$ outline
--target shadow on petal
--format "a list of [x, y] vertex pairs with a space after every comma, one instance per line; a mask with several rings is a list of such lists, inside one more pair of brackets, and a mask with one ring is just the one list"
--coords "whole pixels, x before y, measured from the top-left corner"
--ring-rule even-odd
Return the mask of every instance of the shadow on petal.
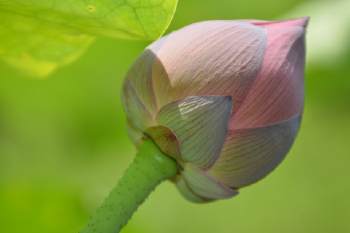
[[296, 116], [286, 121], [280, 122], [276, 124], [260, 128], [244, 129], [230, 131], [219, 159], [216, 162], [208, 173], [231, 187], [239, 188], [256, 182], [264, 177], [272, 171], [285, 157], [293, 143], [300, 125], [301, 118], [300, 116]]

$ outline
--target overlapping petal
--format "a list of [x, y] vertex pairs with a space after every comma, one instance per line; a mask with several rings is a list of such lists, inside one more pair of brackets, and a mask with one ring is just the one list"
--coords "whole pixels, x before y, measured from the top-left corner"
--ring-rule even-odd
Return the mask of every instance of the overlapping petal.
[[230, 123], [230, 129], [252, 128], [271, 124], [282, 121], [302, 112], [304, 99], [304, 71], [305, 53], [304, 40], [305, 26], [308, 19], [303, 19], [275, 22], [255, 22], [256, 25], [267, 30], [268, 42], [264, 58], [263, 65], [254, 84], [251, 88], [243, 103]]
[[188, 200], [195, 203], [203, 203], [212, 201], [199, 196], [193, 192], [193, 191], [186, 182], [184, 178], [180, 175], [181, 176], [178, 176], [176, 181], [176, 185], [181, 194]]
[[213, 178], [206, 174], [206, 172], [190, 164], [187, 164], [181, 174], [181, 178], [177, 181], [177, 185], [181, 191], [184, 196], [189, 199], [196, 202], [204, 202], [212, 200], [229, 198], [233, 196], [238, 194], [238, 191], [227, 186], [223, 184], [218, 180], [213, 179]]
[[[162, 67], [161, 63], [154, 54], [150, 50], [146, 50], [136, 61], [131, 68], [127, 74], [124, 86], [127, 85], [131, 86], [134, 90], [136, 94], [142, 102], [147, 110], [155, 116], [158, 110], [156, 99], [155, 96], [153, 81], [153, 77], [157, 77], [161, 76], [166, 75], [165, 72], [162, 72]], [[124, 91], [128, 88], [124, 87]]]
[[288, 120], [271, 125], [259, 128], [245, 129], [239, 129], [230, 131], [219, 159], [216, 162], [210, 170], [210, 174], [227, 185], [231, 187], [239, 188], [253, 183], [264, 177], [274, 169], [283, 159], [293, 143], [299, 127], [301, 118], [300, 116], [296, 116]]
[[[180, 147], [181, 158], [185, 162], [190, 162], [201, 167], [208, 167], [217, 159], [220, 154], [221, 149], [225, 140], [232, 107], [232, 102], [231, 97], [219, 96], [194, 96], [173, 102], [163, 107], [160, 111], [157, 117], [158, 124], [166, 127], [172, 130], [176, 136]], [[158, 145], [162, 148], [164, 145]]]
[[153, 119], [152, 113], [148, 109], [138, 95], [131, 83], [128, 80], [124, 83], [122, 99], [123, 104], [128, 120], [128, 131], [129, 135], [133, 142], [137, 144], [141, 138], [144, 130], [152, 125]]
[[[232, 96], [235, 101], [235, 107], [238, 108], [255, 79], [257, 74], [260, 69], [263, 59], [267, 38], [265, 29], [253, 25], [249, 23], [237, 21], [209, 21], [193, 24], [173, 33], [151, 45], [148, 49], [154, 53], [161, 62], [168, 76], [170, 88], [167, 89], [166, 95], [172, 99], [178, 99], [194, 95], [213, 95]], [[164, 89], [159, 91], [164, 93]]]
[[160, 108], [165, 102], [169, 102], [168, 97], [165, 93], [167, 93], [168, 81], [167, 75], [160, 61], [152, 51], [146, 50], [135, 62], [127, 74], [124, 83], [122, 97], [123, 105], [128, 118], [129, 130], [128, 130], [130, 138], [137, 144], [139, 140], [142, 136], [146, 129], [155, 125], [155, 118]]

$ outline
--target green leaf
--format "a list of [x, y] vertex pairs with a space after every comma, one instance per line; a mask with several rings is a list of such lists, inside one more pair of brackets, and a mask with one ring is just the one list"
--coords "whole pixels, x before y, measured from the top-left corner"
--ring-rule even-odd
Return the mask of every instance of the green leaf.
[[74, 61], [88, 48], [96, 36], [104, 36], [121, 39], [155, 40], [162, 35], [170, 23], [176, 8], [177, 0], [66, 0], [62, 1], [52, 0], [0, 0], [0, 58], [6, 62], [33, 75], [40, 76], [46, 76], [59, 67]]

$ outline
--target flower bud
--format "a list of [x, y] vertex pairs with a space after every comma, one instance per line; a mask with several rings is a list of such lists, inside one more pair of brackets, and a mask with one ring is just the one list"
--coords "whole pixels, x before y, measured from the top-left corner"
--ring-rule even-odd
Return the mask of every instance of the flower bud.
[[304, 63], [305, 55], [304, 36], [308, 18], [303, 18], [286, 21], [261, 21], [253, 20], [231, 21], [211, 21], [196, 23], [174, 32], [151, 44], [137, 60], [128, 73], [123, 88], [123, 102], [128, 120], [129, 134], [135, 144], [139, 145], [145, 135], [155, 141], [161, 150], [176, 160], [180, 168], [178, 176], [174, 180], [182, 194], [188, 199], [195, 202], [203, 202], [231, 197], [238, 194], [238, 189], [262, 179], [282, 161], [293, 143], [299, 127], [303, 109], [304, 95]]

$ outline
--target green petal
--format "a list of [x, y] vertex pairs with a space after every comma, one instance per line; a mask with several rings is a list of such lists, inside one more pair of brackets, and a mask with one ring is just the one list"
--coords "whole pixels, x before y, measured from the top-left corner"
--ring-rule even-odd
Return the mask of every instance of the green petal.
[[162, 126], [155, 126], [147, 129], [145, 133], [150, 137], [152, 138], [152, 139], [164, 153], [172, 157], [178, 161], [178, 162], [181, 161], [181, 156], [180, 147], [178, 139], [174, 133], [169, 128]]
[[226, 136], [228, 122], [231, 114], [232, 106], [232, 102], [231, 97], [217, 96], [194, 96], [173, 102], [163, 107], [156, 118], [159, 124], [169, 128], [176, 136], [180, 145], [181, 158], [186, 162], [190, 162], [204, 168], [205, 167], [210, 167], [217, 158], [218, 158]]
[[180, 192], [183, 196], [184, 197], [189, 201], [196, 203], [204, 203], [212, 201], [213, 200], [206, 199], [202, 197], [199, 196], [192, 191], [186, 182], [183, 177], [179, 176], [177, 181], [176, 182], [177, 187]]
[[155, 55], [150, 50], [146, 50], [134, 63], [128, 72], [126, 76], [126, 81], [134, 88], [135, 92], [139, 97], [142, 101], [145, 107], [151, 112], [155, 114], [159, 111], [159, 107], [157, 95], [159, 93], [166, 92], [166, 89], [164, 89], [168, 84], [167, 79], [168, 81], [167, 75], [161, 63]]
[[148, 110], [140, 99], [138, 95], [133, 87], [129, 81], [124, 82], [122, 100], [125, 112], [128, 119], [128, 125], [129, 135], [134, 143], [135, 142], [137, 145], [142, 136], [144, 131], [153, 124], [153, 116]]
[[226, 199], [238, 194], [238, 191], [232, 189], [227, 186], [222, 184], [217, 180], [213, 179], [213, 178], [206, 174], [206, 172], [189, 164], [187, 164], [182, 173], [183, 178], [187, 185], [194, 194], [200, 197], [204, 200]]

